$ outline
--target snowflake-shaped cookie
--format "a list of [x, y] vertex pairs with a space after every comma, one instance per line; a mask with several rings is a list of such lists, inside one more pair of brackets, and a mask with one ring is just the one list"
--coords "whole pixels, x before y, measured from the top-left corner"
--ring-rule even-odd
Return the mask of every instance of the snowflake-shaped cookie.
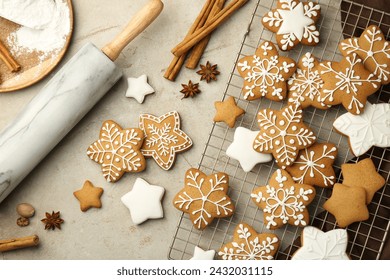
[[291, 174], [293, 178], [297, 183], [313, 185], [326, 188], [327, 187], [332, 187], [335, 182], [335, 173], [332, 166], [335, 159], [337, 155], [337, 149], [335, 145], [330, 143], [316, 143], [310, 147], [300, 151], [297, 159], [293, 164], [285, 169]]
[[256, 151], [263, 153], [272, 153], [278, 165], [283, 169], [292, 164], [298, 156], [298, 151], [307, 147], [313, 144], [316, 138], [310, 128], [303, 124], [302, 114], [302, 110], [299, 104], [291, 104], [279, 110], [266, 109], [259, 111], [257, 118], [260, 129], [260, 131], [254, 142], [253, 146]]
[[390, 104], [386, 103], [380, 104], [373, 104], [367, 103], [365, 111], [359, 115], [354, 115], [350, 113], [346, 113], [337, 118], [333, 124], [333, 127], [340, 133], [349, 137], [349, 142], [352, 153], [356, 156], [364, 155], [372, 146], [376, 146], [385, 148], [390, 146]]
[[230, 217], [234, 211], [234, 206], [231, 200], [226, 194], [228, 189], [229, 179], [227, 174], [221, 172], [208, 176], [199, 170], [191, 167], [185, 174], [185, 187], [174, 197], [173, 202], [174, 207], [190, 215], [190, 218], [196, 228], [202, 230], [216, 218]]
[[363, 61], [364, 66], [371, 72], [375, 74], [381, 81], [382, 84], [390, 84], [390, 43], [385, 39], [384, 35], [377, 25], [371, 25], [365, 30], [359, 38], [349, 38], [344, 40], [340, 42], [339, 48], [342, 54], [346, 56], [352, 53], [356, 53]]
[[322, 89], [321, 96], [321, 100], [327, 105], [333, 105], [342, 104], [346, 110], [355, 115], [363, 112], [368, 96], [374, 93], [379, 89], [380, 83], [380, 79], [365, 69], [361, 59], [357, 56], [356, 52], [343, 58], [340, 62], [329, 62], [329, 61], [320, 63], [320, 71], [321, 77], [325, 82]]
[[308, 107], [313, 106], [320, 109], [326, 109], [330, 107], [324, 104], [321, 100], [320, 92], [324, 83], [320, 75], [318, 67], [319, 63], [317, 59], [309, 52], [303, 55], [298, 63], [298, 67], [296, 72], [293, 75], [288, 81], [288, 103], [300, 103], [303, 109]]
[[264, 222], [268, 230], [269, 229], [275, 229], [279, 228], [285, 224], [289, 224], [302, 227], [308, 225], [309, 219], [309, 213], [306, 206], [309, 205], [314, 198], [316, 193], [314, 187], [308, 185], [295, 183], [291, 176], [285, 170], [277, 169], [272, 176], [268, 185], [255, 188], [251, 194], [252, 199], [258, 207], [262, 209], [264, 214]]
[[139, 126], [143, 131], [145, 135], [145, 140], [141, 149], [143, 155], [147, 157], [153, 157], [154, 159], [161, 168], [165, 170], [169, 170], [173, 164], [177, 153], [188, 150], [192, 145], [192, 140], [180, 128], [180, 118], [178, 112], [173, 111], [158, 117], [148, 114], [140, 114]]
[[274, 101], [281, 101], [286, 97], [287, 91], [287, 86], [286, 82], [288, 78], [292, 76], [296, 69], [296, 63], [291, 58], [280, 56], [274, 44], [268, 41], [264, 41], [259, 47], [254, 55], [241, 58], [238, 62], [237, 67], [240, 76], [244, 78], [243, 95], [246, 100], [253, 100], [265, 97]]
[[100, 138], [89, 147], [86, 154], [93, 160], [102, 165], [103, 176], [110, 182], [115, 182], [121, 178], [125, 172], [140, 172], [144, 170], [146, 166], [145, 160], [140, 150], [144, 138], [144, 134], [141, 130], [137, 128], [123, 129], [113, 121], [109, 120], [103, 123], [100, 133]]
[[232, 242], [226, 244], [219, 250], [218, 255], [224, 260], [272, 260], [279, 246], [279, 241], [278, 237], [274, 234], [268, 233], [258, 234], [252, 227], [244, 223], [240, 223], [235, 229]]
[[265, 15], [263, 16], [262, 21], [264, 27], [275, 33], [279, 48], [285, 51], [293, 48], [299, 43], [306, 45], [317, 45], [319, 42], [319, 32], [315, 24], [319, 18], [321, 9], [320, 5], [312, 2], [301, 2], [298, 0], [279, 0], [276, 8], [270, 11]]

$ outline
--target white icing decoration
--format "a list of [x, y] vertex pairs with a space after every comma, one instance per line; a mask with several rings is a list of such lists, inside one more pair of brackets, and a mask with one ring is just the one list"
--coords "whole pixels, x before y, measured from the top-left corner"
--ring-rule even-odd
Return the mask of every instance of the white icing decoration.
[[133, 223], [138, 225], [144, 222], [149, 219], [158, 219], [163, 217], [163, 209], [161, 203], [161, 201], [165, 192], [164, 188], [159, 186], [151, 185], [147, 182], [141, 178], [137, 178], [133, 186], [132, 190], [123, 196], [121, 198], [122, 203], [129, 209]]
[[137, 102], [141, 103], [145, 102], [144, 101], [145, 96], [154, 93], [155, 91], [147, 82], [147, 76], [144, 74], [137, 78], [128, 77], [128, 88], [126, 92], [126, 97], [131, 97], [137, 100]]
[[216, 252], [214, 251], [216, 250], [208, 250], [206, 251], [197, 246], [195, 246], [193, 257], [189, 260], [213, 260]]
[[348, 241], [347, 231], [344, 229], [335, 229], [324, 233], [320, 230], [312, 226], [304, 227], [302, 234], [303, 236], [302, 240], [303, 246], [295, 252], [291, 259], [294, 260], [350, 260], [346, 252]]
[[361, 115], [354, 115], [350, 113], [346, 113], [337, 118], [333, 124], [334, 128], [341, 133], [349, 137], [349, 141], [352, 152], [356, 156], [360, 156], [369, 150], [372, 146], [376, 146], [385, 148], [390, 146], [390, 104], [380, 103], [382, 104], [371, 104], [367, 102], [365, 110]]

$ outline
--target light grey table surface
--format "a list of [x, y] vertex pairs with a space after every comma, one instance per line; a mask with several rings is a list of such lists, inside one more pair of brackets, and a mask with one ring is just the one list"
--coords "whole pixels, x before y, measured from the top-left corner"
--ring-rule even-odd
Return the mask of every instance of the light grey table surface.
[[[216, 83], [199, 82], [202, 93], [195, 98], [181, 100], [180, 84], [200, 80], [195, 71], [184, 68], [174, 84], [162, 77], [172, 58], [170, 50], [183, 38], [202, 7], [204, 0], [164, 0], [164, 10], [154, 23], [125, 49], [115, 63], [124, 70], [124, 76], [93, 109], [0, 205], [0, 239], [26, 236], [36, 234], [41, 238], [39, 247], [0, 253], [0, 259], [166, 259], [169, 247], [173, 237], [180, 213], [172, 205], [173, 196], [183, 187], [184, 173], [188, 168], [197, 166], [206, 143], [215, 111], [214, 102], [221, 99], [234, 61], [254, 7], [257, 1], [250, 1], [219, 28], [215, 31], [201, 62], [209, 61], [218, 65], [221, 74]], [[147, 170], [138, 174], [127, 174], [115, 184], [106, 182], [100, 170], [100, 166], [89, 159], [86, 154], [87, 147], [98, 138], [101, 125], [104, 120], [112, 119], [124, 127], [137, 127], [139, 114], [148, 113], [158, 116], [176, 109], [181, 117], [183, 130], [192, 138], [194, 145], [189, 151], [179, 154], [173, 168], [169, 171], [162, 170], [152, 159], [147, 159]], [[74, 32], [70, 47], [59, 67], [49, 76], [34, 86], [12, 93], [0, 94], [0, 130], [10, 122], [49, 80], [51, 76], [86, 43], [92, 42], [101, 48], [114, 37], [128, 21], [147, 1], [123, 0], [104, 1], [100, 0], [88, 1], [74, 0]], [[150, 220], [138, 226], [133, 224], [128, 210], [120, 200], [121, 196], [130, 191], [137, 176], [152, 184], [162, 186], [167, 190], [163, 199], [164, 219]], [[74, 191], [80, 189], [86, 179], [104, 188], [101, 209], [91, 209], [85, 213], [80, 211], [79, 204], [73, 195]], [[143, 104], [125, 97], [127, 86], [126, 76], [137, 77], [145, 73], [156, 93], [148, 96]], [[30, 202], [37, 210], [28, 227], [21, 228], [16, 225], [17, 214], [15, 210], [17, 203]], [[60, 211], [65, 222], [61, 230], [45, 231], [41, 220], [45, 212]]]

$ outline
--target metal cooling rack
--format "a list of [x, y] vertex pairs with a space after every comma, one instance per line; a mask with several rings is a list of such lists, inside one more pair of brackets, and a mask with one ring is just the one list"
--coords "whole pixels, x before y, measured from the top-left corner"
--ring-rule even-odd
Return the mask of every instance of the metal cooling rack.
[[[196, 230], [186, 214], [181, 214], [168, 255], [168, 259], [188, 259], [192, 257], [195, 245], [208, 250], [213, 249], [218, 251], [224, 243], [230, 242], [235, 227], [241, 222], [249, 223], [259, 232], [268, 232], [263, 223], [263, 212], [251, 201], [250, 194], [253, 188], [260, 185], [265, 185], [277, 166], [274, 162], [259, 164], [249, 173], [244, 172], [237, 161], [228, 157], [225, 152], [233, 140], [234, 130], [221, 123], [214, 123], [198, 168], [206, 173], [226, 172], [230, 178], [229, 194], [236, 206], [235, 214], [229, 218], [216, 219], [203, 231]], [[349, 243], [347, 251], [352, 259], [379, 259], [385, 243], [390, 226], [390, 185], [389, 181], [390, 171], [390, 149], [372, 148], [367, 155], [356, 159], [350, 151], [347, 138], [332, 130], [333, 120], [347, 111], [339, 105], [326, 110], [320, 110], [310, 107], [304, 110], [304, 120], [316, 134], [319, 142], [332, 142], [338, 146], [339, 153], [334, 165], [338, 181], [342, 181], [341, 164], [348, 162], [355, 162], [365, 157], [372, 158], [380, 173], [386, 180], [386, 185], [376, 193], [373, 202], [369, 205], [370, 217], [367, 221], [352, 224], [348, 229]], [[386, 13], [348, 1], [340, 8], [341, 0], [319, 0], [321, 7], [321, 18], [317, 23], [321, 36], [321, 43], [315, 47], [299, 46], [291, 51], [282, 53], [282, 55], [291, 57], [297, 61], [304, 53], [309, 52], [321, 60], [340, 61], [342, 57], [338, 50], [338, 44], [343, 38], [343, 27], [351, 32], [348, 37], [355, 32], [359, 35], [364, 30], [357, 25], [367, 26], [371, 24], [379, 25], [389, 39], [390, 27], [383, 20]], [[281, 109], [286, 103], [270, 101], [264, 98], [249, 102], [243, 99], [241, 93], [243, 81], [235, 69], [236, 62], [243, 56], [252, 55], [263, 40], [275, 41], [275, 34], [264, 29], [261, 23], [262, 16], [276, 5], [277, 0], [258, 0], [232, 70], [223, 98], [234, 96], [239, 106], [245, 109], [246, 113], [236, 124], [253, 130], [258, 130], [256, 119], [257, 112], [264, 108]], [[337, 227], [334, 218], [321, 207], [330, 196], [332, 191], [328, 189], [318, 188], [316, 197], [309, 207], [311, 224], [326, 231]], [[275, 259], [289, 259], [294, 252], [299, 247], [301, 228], [288, 225], [274, 231], [281, 240], [281, 246]], [[369, 98], [371, 103], [389, 102], [390, 93], [388, 85]], [[342, 23], [341, 15], [350, 23]]]

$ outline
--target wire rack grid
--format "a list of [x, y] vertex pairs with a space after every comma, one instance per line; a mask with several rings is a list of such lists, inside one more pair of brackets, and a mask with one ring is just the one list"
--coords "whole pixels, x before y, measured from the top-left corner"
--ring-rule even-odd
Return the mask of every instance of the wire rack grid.
[[[257, 232], [273, 232], [266, 229], [263, 222], [263, 212], [251, 201], [250, 194], [254, 187], [266, 184], [277, 166], [274, 162], [259, 164], [250, 172], [245, 173], [237, 161], [228, 157], [225, 152], [227, 148], [233, 141], [234, 129], [230, 129], [220, 123], [214, 123], [198, 168], [208, 174], [225, 171], [229, 176], [229, 194], [236, 206], [235, 214], [229, 218], [216, 219], [203, 231], [196, 230], [186, 214], [181, 214], [168, 255], [168, 259], [188, 259], [192, 257], [195, 245], [208, 250], [213, 249], [217, 251], [225, 242], [230, 242], [235, 228], [241, 221], [252, 225]], [[347, 251], [352, 259], [379, 259], [385, 243], [390, 226], [390, 149], [386, 149], [374, 147], [366, 154], [356, 159], [350, 151], [347, 138], [339, 134], [332, 129], [333, 120], [347, 111], [340, 106], [335, 106], [327, 110], [321, 110], [310, 107], [304, 110], [304, 121], [316, 134], [318, 142], [330, 142], [336, 144], [339, 152], [334, 165], [338, 182], [342, 182], [341, 163], [354, 162], [369, 156], [374, 162], [378, 171], [386, 180], [386, 185], [377, 193], [369, 206], [370, 218], [366, 221], [352, 224], [348, 228], [349, 243]], [[319, 0], [321, 7], [321, 18], [317, 23], [321, 36], [321, 43], [315, 47], [299, 46], [288, 52], [281, 52], [282, 55], [292, 57], [296, 62], [305, 52], [311, 52], [320, 60], [340, 61], [342, 56], [338, 51], [338, 44], [344, 38], [356, 34], [360, 35], [366, 25], [375, 24], [380, 26], [386, 37], [390, 35], [390, 23], [383, 21], [389, 14], [345, 0], [340, 7], [341, 0]], [[244, 108], [246, 113], [235, 125], [258, 131], [256, 116], [259, 110], [264, 108], [281, 109], [286, 102], [274, 102], [264, 99], [249, 102], [243, 99], [241, 92], [243, 81], [235, 69], [236, 62], [243, 56], [252, 55], [263, 40], [275, 41], [275, 35], [262, 27], [261, 20], [263, 15], [276, 6], [277, 0], [258, 0], [236, 59], [223, 98], [233, 95], [240, 107]], [[331, 189], [316, 188], [317, 192], [315, 200], [308, 207], [311, 224], [325, 231], [336, 228], [334, 217], [323, 209], [322, 205], [331, 195]], [[288, 225], [274, 231], [281, 240], [281, 246], [275, 259], [289, 259], [300, 245], [301, 228]], [[368, 100], [372, 103], [389, 102], [390, 95], [389, 86], [384, 86]]]

